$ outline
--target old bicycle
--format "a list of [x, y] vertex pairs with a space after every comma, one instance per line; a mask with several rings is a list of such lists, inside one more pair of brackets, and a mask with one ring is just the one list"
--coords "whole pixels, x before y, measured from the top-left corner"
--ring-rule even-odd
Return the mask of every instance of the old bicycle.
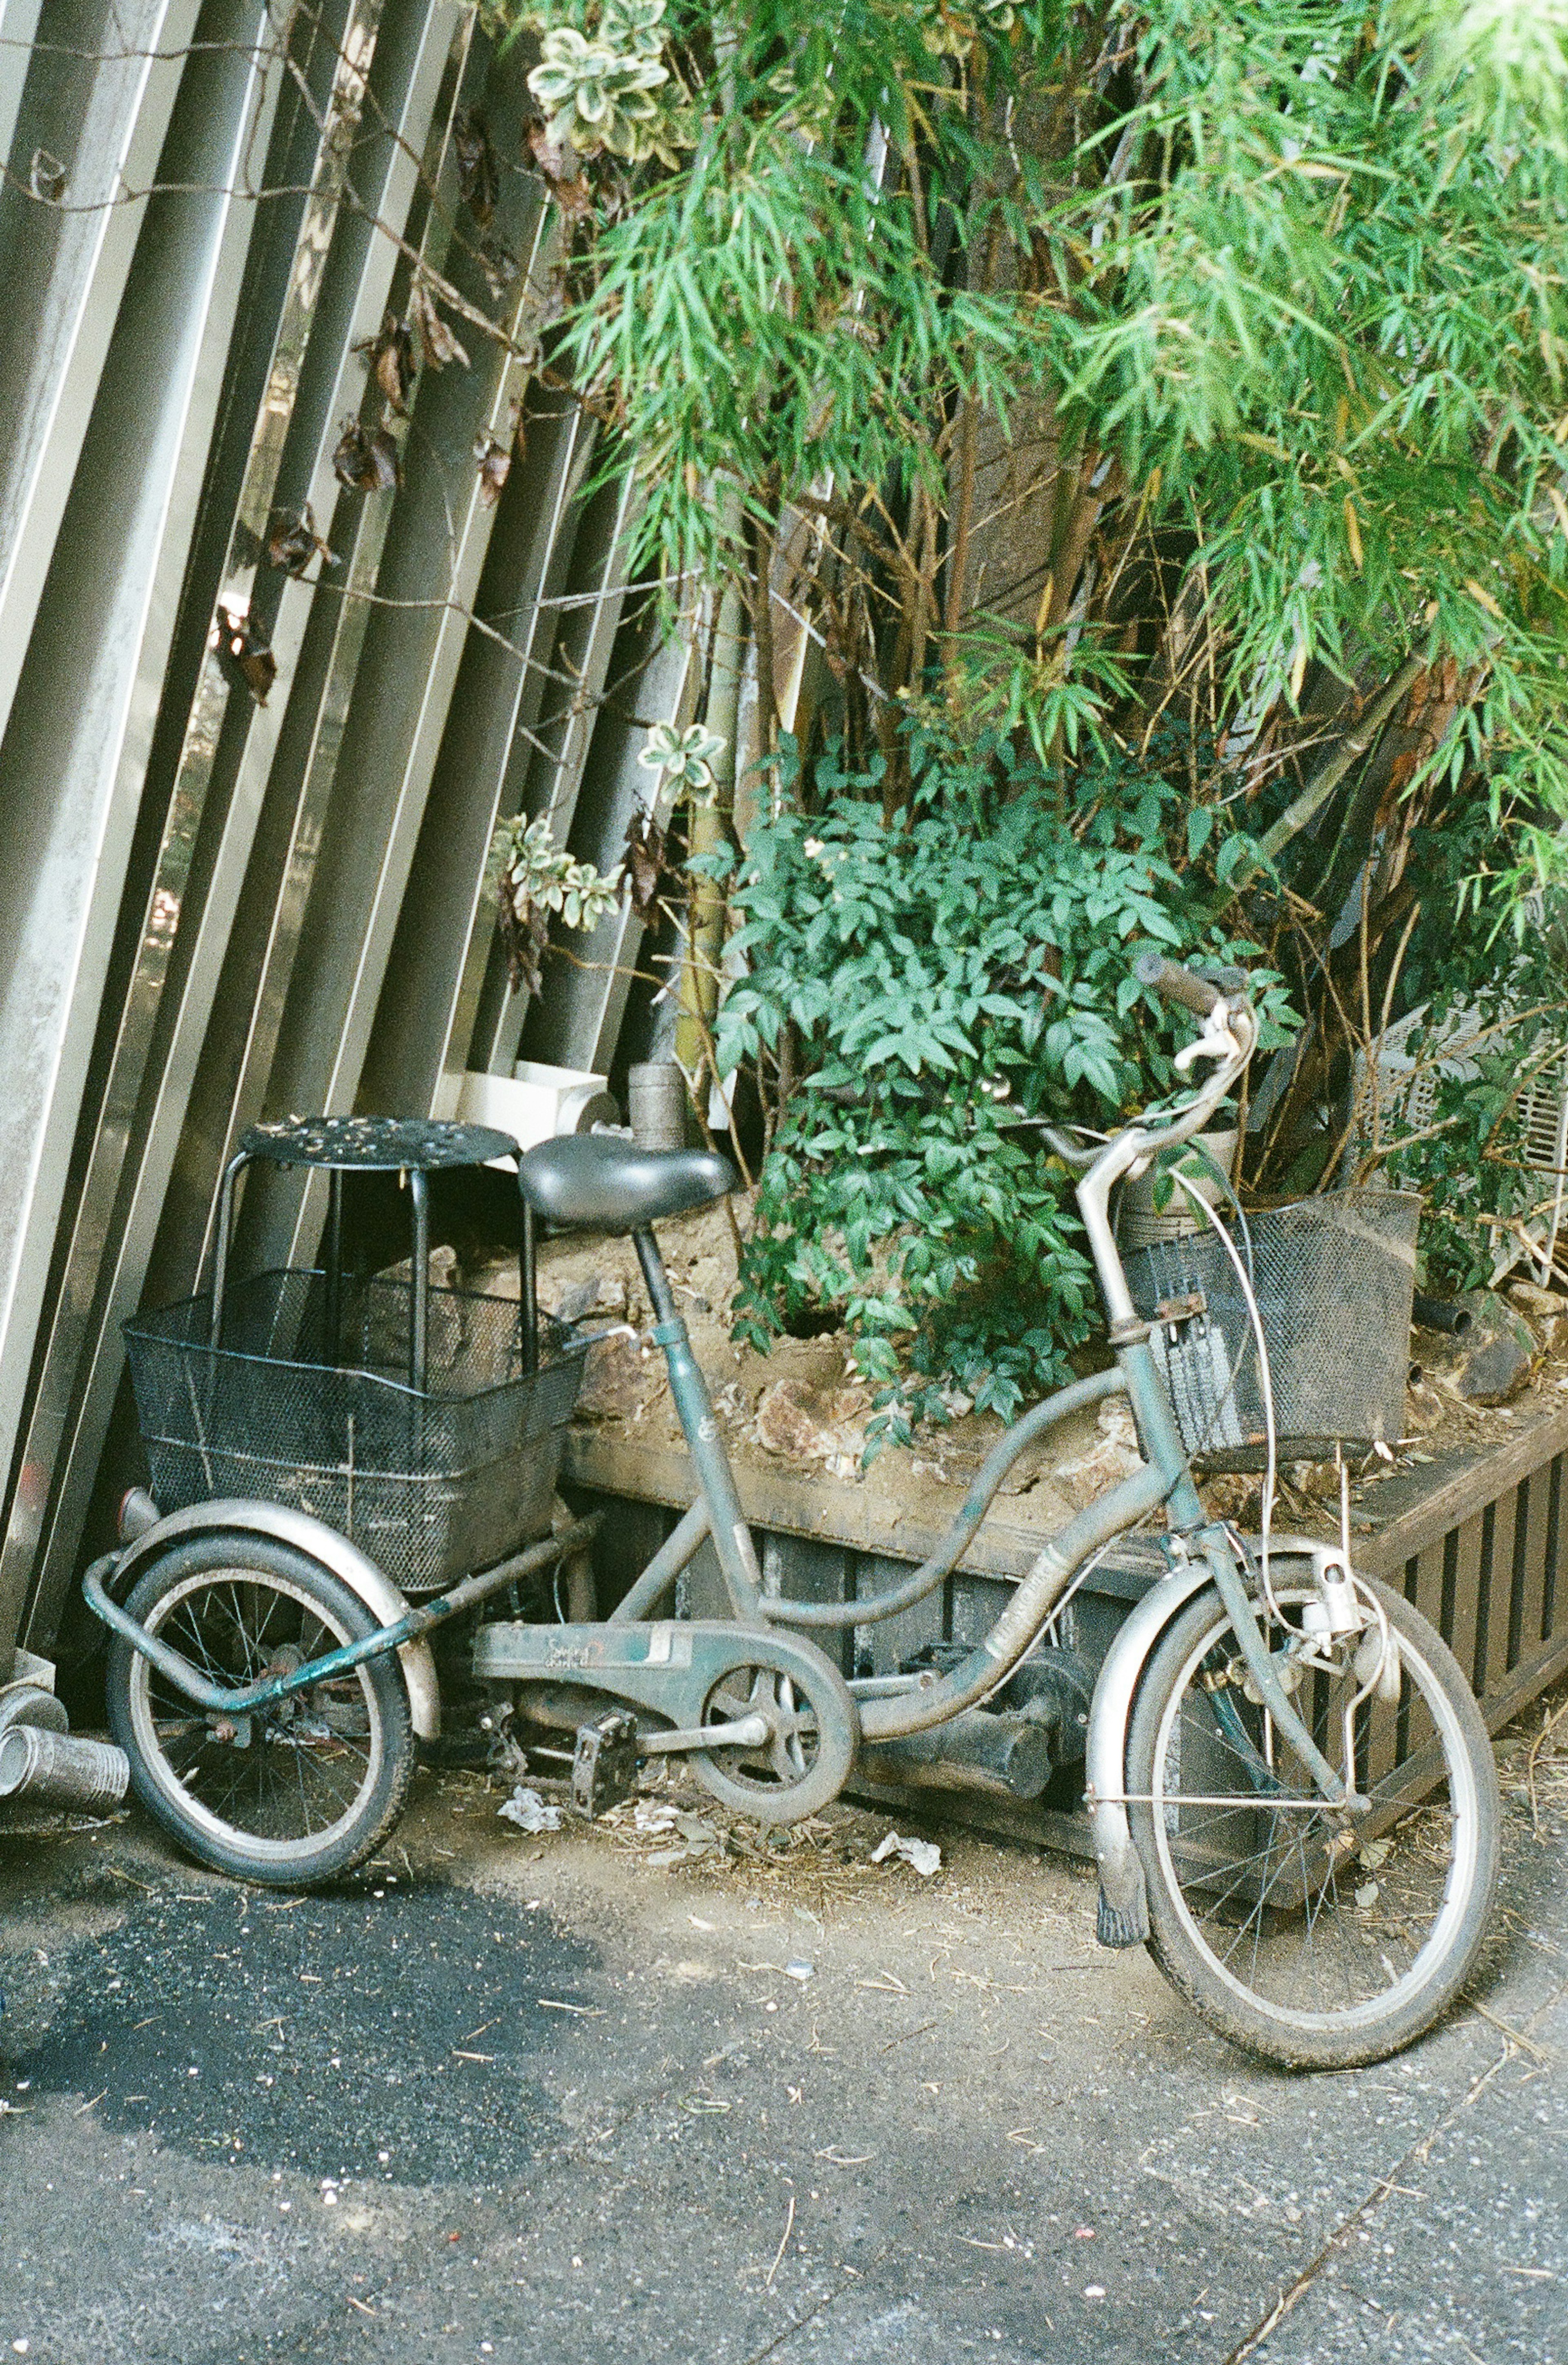
[[[1113, 1947], [1144, 1944], [1199, 2013], [1241, 2046], [1291, 2066], [1341, 2066], [1384, 2057], [1428, 2028], [1459, 1990], [1484, 1937], [1497, 1875], [1500, 1816], [1494, 1759], [1478, 1709], [1449, 1649], [1406, 1601], [1354, 1571], [1344, 1545], [1242, 1535], [1205, 1510], [1167, 1381], [1202, 1293], [1137, 1309], [1109, 1218], [1114, 1186], [1202, 1132], [1249, 1062], [1258, 1037], [1243, 980], [1217, 983], [1145, 954], [1139, 981], [1202, 1023], [1177, 1064], [1214, 1069], [1181, 1113], [1088, 1142], [1047, 1126], [1049, 1147], [1072, 1168], [1114, 1360], [1025, 1414], [992, 1448], [938, 1552], [886, 1593], [838, 1604], [767, 1595], [719, 1428], [663, 1265], [654, 1226], [735, 1187], [713, 1151], [649, 1151], [606, 1134], [553, 1139], [515, 1158], [525, 1209], [520, 1305], [429, 1286], [426, 1191], [431, 1168], [516, 1151], [504, 1136], [364, 1119], [257, 1130], [228, 1172], [211, 1293], [128, 1327], [157, 1502], [129, 1498], [119, 1547], [86, 1573], [86, 1599], [110, 1628], [109, 1716], [143, 1804], [198, 1858], [250, 1881], [297, 1888], [346, 1872], [379, 1846], [403, 1807], [416, 1749], [441, 1723], [431, 1632], [474, 1612], [470, 1671], [516, 1735], [569, 1737], [574, 1804], [589, 1816], [625, 1796], [651, 1760], [679, 1758], [718, 1799], [765, 1824], [799, 1821], [924, 1736], [971, 1758], [1027, 1744], [1045, 1766], [1081, 1763], [1100, 1876], [1098, 1936]], [[549, 1519], [558, 1444], [588, 1341], [536, 1317], [532, 1254], [533, 1223], [633, 1234], [696, 1483], [689, 1508], [620, 1602], [599, 1617], [585, 1561], [593, 1519]], [[1120, 1395], [1131, 1404], [1142, 1463], [1048, 1540], [981, 1643], [904, 1673], [855, 1679], [822, 1647], [920, 1602], [955, 1571], [1018, 1454], [1068, 1415]], [[324, 1271], [273, 1273], [237, 1292], [227, 1273], [236, 1177], [259, 1155], [330, 1171]], [[1050, 1625], [1096, 1553], [1158, 1514], [1164, 1568], [1122, 1625], [1087, 1698]], [[415, 1212], [409, 1280], [344, 1277], [335, 1254], [342, 1172], [358, 1162], [406, 1174]], [[730, 1613], [717, 1620], [661, 1615], [679, 1575], [711, 1543]]]

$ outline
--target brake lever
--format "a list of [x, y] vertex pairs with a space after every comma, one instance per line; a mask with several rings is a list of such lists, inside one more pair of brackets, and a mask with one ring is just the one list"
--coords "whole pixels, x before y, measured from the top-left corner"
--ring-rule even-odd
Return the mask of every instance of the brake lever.
[[1177, 1071], [1184, 1073], [1200, 1059], [1221, 1060], [1242, 1058], [1243, 1048], [1231, 1030], [1229, 1010], [1223, 999], [1204, 1016], [1199, 1035], [1174, 1056], [1173, 1066]]

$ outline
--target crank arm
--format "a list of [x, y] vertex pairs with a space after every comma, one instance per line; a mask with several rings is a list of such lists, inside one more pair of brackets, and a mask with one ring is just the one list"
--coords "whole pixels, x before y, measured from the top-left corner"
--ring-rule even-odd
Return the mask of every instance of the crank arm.
[[685, 1730], [639, 1731], [637, 1744], [639, 1754], [649, 1755], [679, 1754], [691, 1751], [730, 1747], [759, 1747], [769, 1742], [769, 1727], [764, 1716], [755, 1715], [724, 1724]]

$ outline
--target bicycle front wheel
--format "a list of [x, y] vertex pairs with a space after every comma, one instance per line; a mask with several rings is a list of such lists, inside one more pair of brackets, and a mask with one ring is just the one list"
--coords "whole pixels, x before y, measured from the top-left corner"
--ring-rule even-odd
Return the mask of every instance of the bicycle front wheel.
[[[192, 1855], [217, 1869], [259, 1885], [301, 1888], [344, 1874], [372, 1854], [401, 1812], [413, 1766], [411, 1720], [402, 1673], [390, 1653], [242, 1717], [202, 1711], [118, 1636], [110, 1646], [106, 1680], [109, 1729], [128, 1755], [138, 1798]], [[221, 1534], [172, 1546], [142, 1575], [126, 1606], [146, 1631], [178, 1650], [203, 1676], [230, 1690], [289, 1671], [378, 1631], [371, 1612], [336, 1576], [301, 1551], [271, 1540]]]
[[[1153, 1654], [1135, 1707], [1128, 1748], [1129, 1816], [1148, 1886], [1151, 1952], [1169, 1978], [1210, 2024], [1248, 2050], [1290, 2068], [1347, 2068], [1387, 2057], [1428, 2028], [1459, 1991], [1484, 1941], [1495, 1895], [1500, 1850], [1500, 1803], [1490, 1739], [1459, 1666], [1430, 1624], [1399, 1597], [1373, 1585], [1399, 1647], [1399, 1701], [1360, 1703], [1352, 1639], [1334, 1648], [1329, 1669], [1301, 1669], [1293, 1701], [1331, 1765], [1373, 1802], [1369, 1817], [1349, 1819], [1327, 1808], [1249, 1688], [1235, 1631], [1217, 1593], [1205, 1592], [1173, 1622]], [[1300, 1582], [1274, 1588], [1287, 1616], [1313, 1595]], [[1259, 1606], [1271, 1653], [1282, 1653], [1289, 1635]]]

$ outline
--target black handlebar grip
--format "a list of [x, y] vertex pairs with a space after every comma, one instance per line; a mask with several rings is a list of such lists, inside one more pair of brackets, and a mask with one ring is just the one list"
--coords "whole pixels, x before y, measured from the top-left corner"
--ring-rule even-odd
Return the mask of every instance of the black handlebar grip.
[[1223, 998], [1219, 989], [1204, 978], [1168, 959], [1157, 950], [1149, 947], [1137, 957], [1133, 970], [1138, 983], [1152, 988], [1165, 1002], [1178, 1003], [1199, 1015], [1206, 1015]]

